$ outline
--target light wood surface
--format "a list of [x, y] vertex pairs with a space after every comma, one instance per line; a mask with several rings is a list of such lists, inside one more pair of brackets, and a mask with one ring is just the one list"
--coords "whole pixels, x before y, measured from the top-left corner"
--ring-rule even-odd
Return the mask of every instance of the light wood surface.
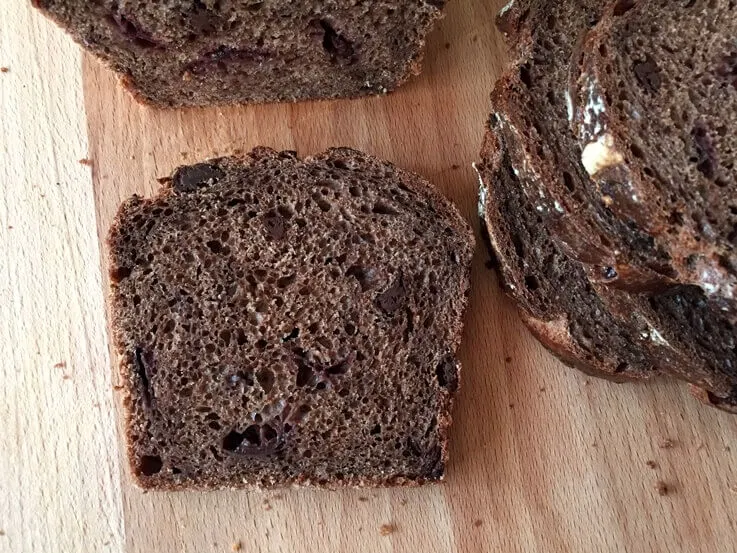
[[5, 0], [0, 25], [0, 93], [0, 248], [0, 421], [0, 552], [229, 552], [240, 544], [243, 552], [447, 552], [736, 551], [737, 504], [737, 418], [699, 405], [676, 383], [618, 385], [592, 379], [559, 364], [532, 339], [500, 292], [482, 247], [474, 260], [473, 287], [462, 349], [463, 387], [455, 412], [450, 465], [445, 484], [410, 490], [286, 490], [273, 492], [143, 493], [132, 486], [118, 438], [119, 415], [106, 333], [101, 241], [120, 201], [134, 192], [149, 194], [176, 165], [261, 144], [310, 154], [334, 145], [354, 146], [424, 175], [453, 199], [476, 228], [476, 180], [470, 165], [479, 150], [489, 91], [506, 58], [492, 19], [501, 1], [453, 0], [439, 29], [431, 36], [424, 74], [391, 96], [364, 100], [182, 111], [157, 111], [139, 106], [117, 86], [115, 76], [81, 52], [61, 31], [30, 9], [26, 0]]

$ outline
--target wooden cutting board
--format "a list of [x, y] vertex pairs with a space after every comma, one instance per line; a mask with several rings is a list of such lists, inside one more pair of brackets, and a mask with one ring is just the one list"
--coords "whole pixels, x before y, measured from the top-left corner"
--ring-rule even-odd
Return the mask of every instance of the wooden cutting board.
[[108, 70], [80, 52], [61, 31], [31, 10], [26, 0], [4, 0], [0, 28], [0, 100], [0, 246], [0, 421], [0, 552], [230, 552], [415, 552], [734, 551], [737, 513], [737, 418], [701, 406], [677, 383], [618, 385], [592, 379], [559, 364], [529, 336], [486, 265], [489, 256], [480, 246], [474, 262], [472, 292], [462, 350], [463, 388], [455, 413], [450, 465], [446, 483], [421, 489], [187, 493], [143, 493], [132, 486], [120, 446], [117, 403], [106, 334], [103, 294], [106, 273], [100, 245], [120, 201], [133, 193], [153, 194], [157, 180], [178, 165], [262, 144], [310, 154], [338, 144], [359, 148], [426, 176], [449, 196], [476, 227], [476, 179], [470, 165], [479, 150], [490, 90], [505, 61], [504, 48], [492, 20], [502, 1], [456, 0], [449, 4], [446, 18], [431, 36], [423, 75], [390, 96], [362, 100], [181, 111], [157, 111], [136, 105]]

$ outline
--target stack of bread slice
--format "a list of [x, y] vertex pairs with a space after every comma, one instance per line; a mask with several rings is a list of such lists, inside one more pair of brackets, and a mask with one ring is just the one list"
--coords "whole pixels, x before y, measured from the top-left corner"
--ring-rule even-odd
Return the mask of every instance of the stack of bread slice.
[[497, 23], [511, 45], [513, 62], [492, 93], [492, 110], [478, 168], [481, 183], [479, 210], [507, 292], [517, 302], [524, 320], [540, 340], [563, 360], [593, 374], [618, 380], [643, 379], [666, 374], [689, 382], [698, 397], [717, 407], [737, 412], [737, 370], [735, 293], [737, 289], [737, 136], [737, 6], [728, 0], [667, 1], [515, 0], [501, 12]]

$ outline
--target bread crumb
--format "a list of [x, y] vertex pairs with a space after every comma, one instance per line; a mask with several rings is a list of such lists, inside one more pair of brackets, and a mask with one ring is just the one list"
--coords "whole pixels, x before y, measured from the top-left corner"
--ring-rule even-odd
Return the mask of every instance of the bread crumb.
[[731, 449], [729, 445], [725, 445], [724, 448], [725, 451], [727, 452], [731, 452]]
[[86, 166], [91, 166], [93, 165], [93, 161], [87, 158], [83, 158], [79, 160], [79, 163]]
[[509, 356], [505, 358], [505, 362], [507, 363], [511, 363], [512, 361], [512, 357]]
[[185, 71], [182, 75], [182, 81], [187, 82], [191, 80], [192, 79], [192, 75], [191, 72], [187, 71]]
[[728, 488], [730, 492], [737, 494], [737, 484], [735, 485], [729, 486], [729, 488]]
[[446, 42], [445, 45], [444, 45], [446, 49], [449, 49], [451, 45], [450, 42]]
[[594, 440], [592, 443], [592, 447], [596, 448], [598, 447], [598, 443], [597, 440]]
[[456, 170], [460, 169], [460, 165], [456, 164], [452, 164], [451, 167], [452, 170]]
[[478, 38], [478, 35], [474, 35], [471, 39], [472, 44], [473, 43], [477, 42]]
[[539, 390], [540, 392], [544, 392], [546, 391], [546, 387], [545, 386], [541, 386]]
[[122, 385], [114, 385], [113, 388], [114, 391], [122, 391], [124, 388], [124, 386]]
[[379, 533], [383, 536], [387, 536], [395, 532], [397, 527], [393, 524], [389, 523], [388, 524], [384, 524], [380, 526]]
[[364, 496], [360, 496], [359, 498], [358, 496], [358, 500], [362, 502], [366, 502], [369, 501], [369, 498]]
[[667, 484], [663, 481], [658, 481], [655, 486], [658, 494], [661, 496], [667, 496], [670, 491], [670, 490]]
[[652, 460], [645, 461], [647, 466], [652, 469], [656, 469], [658, 465], [657, 464], [656, 462]]
[[0, 530], [0, 536], [4, 536], [5, 535], [5, 531], [1, 529]]
[[664, 481], [660, 480], [656, 483], [655, 487], [657, 491], [657, 493], [661, 496], [665, 496], [669, 494], [671, 490], [669, 486], [664, 482]]
[[61, 361], [53, 365], [54, 368], [65, 368], [67, 365], [65, 361]]
[[268, 511], [272, 509], [272, 507], [268, 499], [264, 499], [263, 502], [263, 506], [264, 510]]
[[9, 68], [5, 66], [1, 67], [0, 68], [0, 72], [4, 73], [8, 73], [9, 72]]
[[180, 152], [180, 156], [184, 159], [185, 159], [190, 155], [188, 154], [190, 153], [182, 151], [184, 152]]
[[239, 148], [235, 148], [237, 149], [233, 149], [232, 153], [235, 155], [241, 155], [243, 152], [243, 150]]
[[674, 447], [676, 443], [672, 440], [667, 438], [660, 441], [659, 446], [662, 449], [670, 449]]
[[482, 526], [483, 523], [481, 519], [476, 519], [474, 522], [474, 526], [478, 528], [478, 527]]
[[514, 409], [515, 404], [513, 403], [509, 403], [509, 409]]
[[407, 505], [408, 501], [406, 498], [400, 498], [399, 503], [403, 506]]
[[231, 551], [235, 552], [243, 550], [242, 549], [242, 543], [239, 541], [235, 542], [231, 545]]

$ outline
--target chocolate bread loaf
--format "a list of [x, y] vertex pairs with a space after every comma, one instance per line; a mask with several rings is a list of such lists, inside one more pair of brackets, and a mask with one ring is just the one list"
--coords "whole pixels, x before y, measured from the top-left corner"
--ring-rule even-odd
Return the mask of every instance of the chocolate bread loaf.
[[[732, 310], [737, 292], [737, 180], [735, 169], [737, 146], [737, 82], [737, 6], [728, 0], [675, 3], [666, 0], [614, 2], [609, 6], [598, 25], [589, 33], [578, 59], [574, 59], [571, 68], [577, 87], [572, 95], [575, 108], [574, 130], [578, 137], [584, 165], [608, 208], [620, 217], [638, 224], [668, 251], [677, 282], [698, 285], [716, 303]], [[697, 38], [688, 30], [699, 30]]]
[[[600, 2], [571, 0], [552, 3], [531, 1], [512, 5], [499, 19], [513, 42], [515, 57], [512, 66], [492, 93], [492, 118], [482, 157], [482, 199], [506, 208], [494, 212], [485, 207], [483, 214], [504, 278], [532, 330], [564, 360], [590, 371], [625, 378], [664, 373], [697, 385], [698, 395], [721, 407], [735, 411], [737, 383], [734, 321], [723, 305], [715, 305], [704, 288], [680, 280], [670, 241], [657, 241], [645, 226], [613, 210], [589, 175], [572, 124], [577, 109], [571, 95], [571, 61], [580, 58], [580, 42], [605, 14], [616, 9], [615, 1], [607, 12]], [[593, 311], [582, 307], [587, 304], [597, 306]]]
[[123, 204], [109, 233], [112, 325], [126, 399], [128, 452], [135, 480], [144, 488], [175, 489], [313, 484], [322, 486], [414, 484], [441, 479], [444, 473], [452, 399], [458, 387], [460, 366], [456, 357], [467, 293], [474, 240], [469, 228], [452, 205], [421, 178], [351, 149], [335, 149], [301, 161], [294, 153], [258, 148], [246, 156], [217, 159], [178, 169], [154, 199], [134, 197]]
[[289, 101], [382, 94], [394, 89], [419, 71], [426, 35], [440, 16], [445, 0], [422, 0], [414, 2], [380, 0], [367, 3], [354, 0], [338, 3], [321, 0], [290, 2], [283, 0], [172, 0], [164, 3], [143, 0], [32, 0], [35, 5], [69, 32], [78, 42], [101, 58], [122, 76], [122, 81], [140, 100], [160, 106], [172, 107], [253, 102]]

